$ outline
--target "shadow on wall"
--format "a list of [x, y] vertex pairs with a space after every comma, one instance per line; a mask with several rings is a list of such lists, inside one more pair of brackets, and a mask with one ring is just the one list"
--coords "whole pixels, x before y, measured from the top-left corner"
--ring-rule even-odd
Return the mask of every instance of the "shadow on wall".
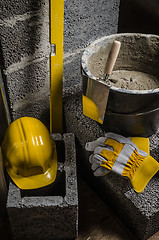
[[121, 0], [120, 5], [119, 23], [118, 27], [118, 31], [119, 33], [126, 32], [130, 33], [131, 32], [142, 33], [159, 34], [159, 12], [157, 15], [157, 10], [155, 7], [157, 6], [159, 10], [159, 6], [156, 0], [152, 0], [151, 3], [151, 7], [147, 6], [147, 0], [143, 3], [139, 3], [143, 1], [135, 0]]
[[2, 49], [1, 40], [0, 42], [0, 68], [4, 68], [4, 61]]

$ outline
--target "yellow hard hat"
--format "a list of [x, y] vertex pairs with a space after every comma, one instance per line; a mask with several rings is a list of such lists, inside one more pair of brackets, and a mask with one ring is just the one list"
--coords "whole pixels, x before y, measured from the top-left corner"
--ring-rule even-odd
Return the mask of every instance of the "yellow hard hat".
[[51, 138], [48, 130], [43, 123], [35, 118], [29, 117], [23, 117], [16, 120], [10, 124], [6, 132], [4, 139], [2, 143], [2, 153], [4, 161], [4, 165], [7, 171], [11, 178], [18, 187], [22, 189], [33, 189], [43, 187], [52, 183], [55, 181], [57, 172], [57, 155], [55, 142]]

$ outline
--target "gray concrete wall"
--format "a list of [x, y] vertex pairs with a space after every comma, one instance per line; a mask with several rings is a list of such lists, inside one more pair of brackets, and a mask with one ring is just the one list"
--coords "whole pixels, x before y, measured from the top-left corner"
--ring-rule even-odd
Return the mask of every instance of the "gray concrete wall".
[[[33, 1], [29, 0], [1, 0], [0, 5], [0, 65], [3, 69], [3, 76], [8, 93], [9, 101], [13, 120], [22, 116], [31, 116], [36, 117], [49, 126], [49, 56], [50, 52], [49, 37], [49, 0], [37, 0]], [[65, 0], [64, 23], [64, 95], [77, 91], [81, 88], [80, 61], [82, 53], [85, 47], [97, 38], [117, 32], [119, 9], [119, 4], [120, 0], [84, 0], [80, 1], [74, 0]]]
[[13, 118], [14, 120], [18, 117], [26, 115], [29, 116], [34, 116], [39, 118], [46, 119], [47, 111], [49, 104], [49, 51], [50, 53], [49, 44], [49, 1], [31, 1], [15, 0], [8, 1], [2, 0], [0, 4], [0, 33], [1, 55], [1, 65], [3, 69], [5, 84], [8, 90], [9, 102]]

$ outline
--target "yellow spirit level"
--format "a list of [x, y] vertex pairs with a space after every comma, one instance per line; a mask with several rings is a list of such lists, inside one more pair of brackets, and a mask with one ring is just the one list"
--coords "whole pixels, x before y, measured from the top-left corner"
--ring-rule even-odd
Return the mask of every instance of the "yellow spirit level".
[[8, 105], [3, 82], [1, 71], [0, 72], [0, 208], [1, 212], [4, 208], [7, 200], [7, 187], [4, 174], [3, 160], [2, 155], [1, 148], [1, 144], [3, 140], [4, 136], [9, 124], [11, 123], [11, 120]]
[[63, 78], [63, 41], [64, 9], [64, 0], [50, 0], [50, 38], [51, 48], [50, 67], [51, 65], [50, 72], [50, 133], [56, 132], [61, 133], [62, 133], [62, 120], [63, 116], [62, 111], [62, 100]]
[[11, 121], [8, 105], [6, 96], [5, 91], [5, 90], [2, 77], [1, 70], [0, 73], [0, 146], [4, 137], [5, 132], [7, 128]]

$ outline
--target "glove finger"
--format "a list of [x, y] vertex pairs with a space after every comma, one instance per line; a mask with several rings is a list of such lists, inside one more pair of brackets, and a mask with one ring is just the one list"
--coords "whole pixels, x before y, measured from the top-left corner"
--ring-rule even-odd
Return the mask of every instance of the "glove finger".
[[93, 162], [92, 166], [91, 167], [92, 170], [94, 171], [98, 168], [100, 167], [100, 163], [98, 162]]
[[97, 141], [98, 140], [91, 142], [87, 142], [85, 145], [85, 149], [88, 151], [94, 151], [94, 149], [98, 146]]
[[91, 158], [91, 163], [98, 162], [100, 165], [103, 161], [107, 161], [107, 159], [106, 159], [102, 156], [99, 154], [93, 154], [93, 156]]
[[142, 150], [139, 149], [137, 150], [140, 155], [146, 157], [147, 155], [147, 153]]
[[109, 132], [105, 134], [106, 139], [110, 138], [115, 140], [119, 142], [120, 143], [131, 143], [132, 141], [130, 139], [118, 134], [110, 132]]
[[105, 134], [106, 139], [110, 138], [115, 140], [119, 142], [120, 143], [130, 144], [132, 147], [138, 151], [139, 151], [138, 147], [132, 142], [130, 138], [127, 138], [121, 135], [115, 133], [109, 132]]
[[104, 160], [105, 161], [107, 160], [105, 159], [101, 156], [98, 154], [93, 154], [95, 155], [92, 154], [89, 159], [89, 161], [92, 165], [92, 169], [93, 171], [97, 169], [101, 164]]
[[105, 145], [105, 147], [101, 147], [99, 146], [95, 148], [94, 153], [95, 154], [100, 154], [102, 151], [103, 150], [113, 151], [113, 148], [111, 146]]
[[98, 146], [102, 146], [105, 147], [105, 143], [106, 139], [105, 137], [101, 137], [97, 139], [98, 145]]
[[89, 158], [89, 161], [92, 165], [93, 161], [92, 159], [94, 154], [91, 154]]
[[105, 139], [105, 137], [101, 137], [96, 140], [91, 142], [87, 142], [85, 145], [85, 149], [88, 151], [94, 151], [95, 148], [100, 144], [104, 145]]
[[105, 144], [105, 142], [107, 138], [105, 137], [101, 137], [96, 140], [92, 142], [87, 142], [85, 145], [85, 149], [88, 151], [94, 151], [96, 147], [101, 146], [102, 147], [106, 147], [110, 149], [111, 150], [112, 150], [114, 149], [110, 146]]
[[92, 165], [94, 162], [98, 162], [99, 164], [100, 165], [103, 160], [105, 160], [102, 156], [95, 154], [91, 154], [89, 158], [89, 161]]
[[100, 163], [101, 164], [103, 160], [105, 160], [103, 157], [98, 154], [93, 154], [89, 157], [89, 161], [92, 165], [95, 161], [96, 162], [99, 164], [100, 167]]
[[103, 176], [108, 173], [111, 172], [107, 169], [102, 167], [100, 167], [94, 172], [94, 176]]

